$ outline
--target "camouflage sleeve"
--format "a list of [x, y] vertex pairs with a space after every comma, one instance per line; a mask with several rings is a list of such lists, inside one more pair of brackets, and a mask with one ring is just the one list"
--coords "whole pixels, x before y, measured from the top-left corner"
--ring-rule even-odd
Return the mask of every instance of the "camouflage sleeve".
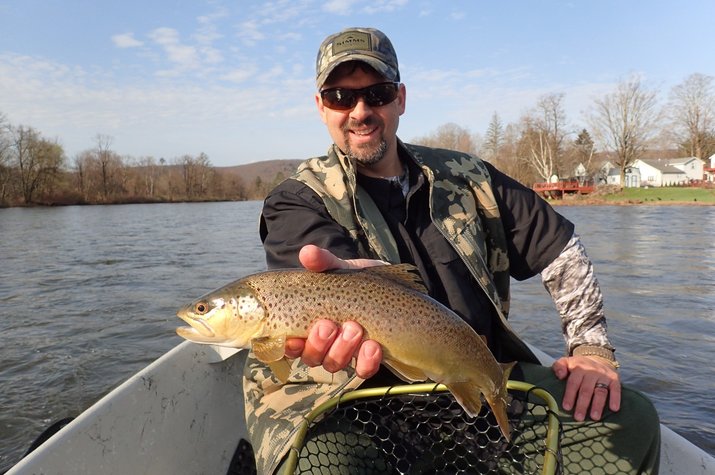
[[257, 360], [251, 350], [246, 359], [243, 384], [246, 423], [251, 443], [254, 449], [258, 474], [272, 474], [287, 453], [296, 436], [300, 425], [311, 411], [329, 399], [343, 392], [355, 389], [361, 385], [364, 380], [357, 378], [351, 365], [335, 373], [329, 373], [321, 367], [310, 368], [295, 359], [291, 375], [286, 383], [279, 382], [266, 365]]
[[593, 272], [593, 266], [578, 236], [574, 234], [558, 257], [541, 272], [543, 284], [551, 296], [561, 317], [561, 323], [568, 354], [573, 354], [575, 348], [581, 346], [607, 349], [611, 352], [615, 350], [608, 340], [606, 319], [604, 314], [602, 293]]

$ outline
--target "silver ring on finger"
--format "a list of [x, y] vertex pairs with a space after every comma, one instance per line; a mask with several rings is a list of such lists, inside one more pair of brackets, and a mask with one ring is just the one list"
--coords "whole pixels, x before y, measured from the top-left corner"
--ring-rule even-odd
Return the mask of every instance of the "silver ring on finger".
[[605, 383], [598, 382], [595, 384], [595, 388], [601, 388], [607, 390], [609, 390], [609, 385]]

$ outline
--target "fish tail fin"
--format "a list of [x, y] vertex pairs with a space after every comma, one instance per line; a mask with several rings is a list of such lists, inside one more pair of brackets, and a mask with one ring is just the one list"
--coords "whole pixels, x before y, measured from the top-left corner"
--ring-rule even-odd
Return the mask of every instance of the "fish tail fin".
[[510, 427], [506, 409], [507, 404], [505, 399], [498, 396], [494, 398], [487, 396], [486, 398], [499, 426], [501, 432], [506, 440], [510, 442]]
[[502, 370], [502, 379], [494, 395], [485, 395], [502, 433], [507, 441], [510, 441], [510, 428], [506, 408], [508, 403], [507, 392], [507, 384], [512, 370], [516, 364], [516, 362], [509, 363], [499, 363]]

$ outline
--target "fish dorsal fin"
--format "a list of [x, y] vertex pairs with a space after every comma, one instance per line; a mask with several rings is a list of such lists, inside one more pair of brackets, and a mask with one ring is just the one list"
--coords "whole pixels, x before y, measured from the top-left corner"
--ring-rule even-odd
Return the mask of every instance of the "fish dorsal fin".
[[397, 283], [413, 290], [423, 293], [428, 293], [424, 283], [418, 270], [414, 265], [408, 264], [394, 264], [392, 265], [376, 266], [365, 268], [363, 271]]

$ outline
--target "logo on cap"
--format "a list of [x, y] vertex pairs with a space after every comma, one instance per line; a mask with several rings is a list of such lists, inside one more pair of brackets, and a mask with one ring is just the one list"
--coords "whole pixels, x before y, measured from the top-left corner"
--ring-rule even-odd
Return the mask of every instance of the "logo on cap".
[[335, 38], [332, 45], [332, 54], [335, 55], [345, 51], [358, 50], [372, 51], [372, 43], [370, 34], [361, 32], [347, 32]]

